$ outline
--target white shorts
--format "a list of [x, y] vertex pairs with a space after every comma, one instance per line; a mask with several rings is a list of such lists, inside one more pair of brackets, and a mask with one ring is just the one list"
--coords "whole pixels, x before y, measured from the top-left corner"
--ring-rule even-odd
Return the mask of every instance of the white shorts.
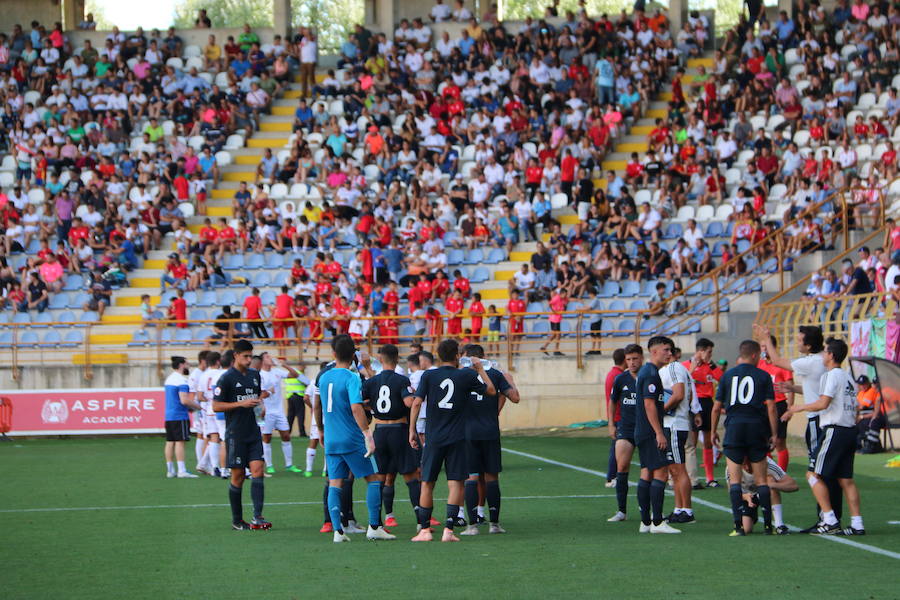
[[309, 438], [317, 440], [319, 439], [319, 430], [317, 425], [314, 421], [310, 426], [309, 431]]
[[426, 433], [425, 432], [425, 419], [423, 418], [418, 418], [416, 421], [416, 432], [422, 434]]
[[226, 437], [226, 421], [223, 419], [215, 419], [216, 423], [217, 431], [219, 435], [221, 441], [224, 441]]
[[290, 427], [286, 418], [282, 413], [269, 413], [267, 412], [264, 417], [264, 423], [261, 428], [263, 434], [272, 434], [274, 430], [283, 431], [290, 431]]
[[199, 436], [203, 436], [205, 431], [205, 416], [203, 412], [193, 411], [195, 412], [190, 413], [191, 417], [191, 424], [190, 431], [198, 435]]

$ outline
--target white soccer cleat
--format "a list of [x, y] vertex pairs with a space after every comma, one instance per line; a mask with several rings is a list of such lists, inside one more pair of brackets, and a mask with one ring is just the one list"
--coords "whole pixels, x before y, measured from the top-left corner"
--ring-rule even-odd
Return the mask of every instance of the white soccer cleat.
[[366, 530], [359, 527], [355, 520], [348, 521], [348, 525], [344, 528], [344, 532], [348, 534], [353, 534], [366, 533]]
[[626, 519], [626, 514], [620, 511], [617, 511], [613, 516], [606, 520], [609, 522], [618, 522], [625, 521]]
[[184, 471], [177, 474], [177, 478], [198, 478], [199, 476], [193, 473], [191, 473], [187, 471]]
[[479, 535], [480, 533], [476, 525], [470, 524], [458, 535], [467, 536]]
[[607, 481], [605, 484], [605, 488], [615, 488], [616, 486], [616, 481], [614, 480], [610, 480], [612, 481]]
[[489, 534], [505, 534], [506, 532], [499, 524], [495, 523], [491, 523], [489, 527]]
[[639, 527], [639, 533], [650, 533], [651, 531], [652, 525], [647, 525], [642, 522]]
[[167, 471], [166, 477], [169, 478], [174, 478], [176, 477], [176, 473], [173, 471]]
[[658, 525], [650, 525], [650, 533], [655, 534], [680, 534], [681, 530], [671, 527], [665, 520]]
[[389, 533], [382, 527], [374, 528], [370, 525], [366, 532], [366, 538], [369, 540], [392, 540], [396, 539], [396, 536]]
[[336, 543], [349, 542], [352, 540], [344, 533], [340, 533], [335, 531], [333, 534], [333, 542]]

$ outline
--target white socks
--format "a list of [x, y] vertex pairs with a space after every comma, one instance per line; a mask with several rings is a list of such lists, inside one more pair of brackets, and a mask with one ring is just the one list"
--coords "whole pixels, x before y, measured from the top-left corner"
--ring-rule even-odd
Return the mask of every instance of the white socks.
[[178, 473], [182, 473], [186, 472], [186, 466], [184, 461], [177, 461], [177, 467]]
[[463, 518], [465, 518], [465, 514], [464, 507], [462, 506], [460, 506], [458, 510], [458, 517]]
[[175, 473], [175, 466], [173, 462], [169, 461], [166, 462], [167, 472], [170, 473]]
[[195, 454], [198, 466], [202, 463], [205, 454], [206, 446], [206, 440], [199, 436], [197, 436], [195, 444]]
[[293, 454], [292, 445], [290, 441], [282, 441], [281, 444], [282, 452], [284, 456], [286, 468], [287, 467], [293, 466]]
[[479, 506], [476, 507], [476, 511], [478, 516], [483, 518], [484, 516], [484, 506], [479, 505]]
[[862, 516], [861, 515], [857, 516], [851, 516], [851, 526], [853, 529], [862, 530], [864, 529], [863, 520]]
[[220, 442], [209, 442], [207, 445], [207, 451], [205, 455], [205, 458], [207, 462], [213, 469], [221, 467], [220, 462]]
[[263, 450], [263, 454], [265, 463], [267, 467], [272, 467], [272, 452], [271, 443], [262, 442]]
[[783, 506], [780, 504], [772, 504], [773, 520], [773, 524], [776, 528], [784, 525], [783, 518]]
[[822, 516], [823, 520], [826, 525], [834, 525], [838, 523], [838, 521], [834, 512], [835, 511], [826, 511], [828, 512], [823, 512]]
[[306, 453], [306, 471], [311, 472], [313, 469], [313, 465], [316, 455], [316, 448], [307, 448]]

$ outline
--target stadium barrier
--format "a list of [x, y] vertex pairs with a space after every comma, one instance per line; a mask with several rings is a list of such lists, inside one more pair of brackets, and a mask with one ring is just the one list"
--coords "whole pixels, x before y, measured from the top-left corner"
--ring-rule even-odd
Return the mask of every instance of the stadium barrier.
[[3, 441], [8, 441], [7, 433], [11, 431], [13, 423], [13, 410], [11, 398], [6, 397], [0, 397], [0, 436]]

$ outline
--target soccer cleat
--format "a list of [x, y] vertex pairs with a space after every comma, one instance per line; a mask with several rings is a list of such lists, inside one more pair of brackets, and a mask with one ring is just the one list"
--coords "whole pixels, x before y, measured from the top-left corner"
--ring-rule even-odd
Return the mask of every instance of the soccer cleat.
[[366, 532], [366, 539], [371, 540], [392, 540], [396, 539], [396, 536], [389, 533], [382, 527], [374, 528], [370, 525]]
[[326, 477], [327, 475], [327, 471], [324, 467], [321, 474], [322, 477]]
[[[486, 521], [485, 517], [482, 515], [476, 514], [476, 518], [474, 523], [475, 525], [479, 525], [485, 523]], [[464, 527], [464, 524], [459, 525]]]
[[268, 466], [266, 469], [266, 474], [271, 475], [275, 474], [276, 471], [274, 467], [272, 466]]
[[197, 472], [206, 475], [212, 476], [214, 474], [205, 468], [199, 467], [199, 465], [196, 469]]
[[305, 478], [311, 478], [313, 475], [312, 471], [306, 471], [303, 473]]
[[698, 482], [692, 486], [692, 490], [700, 490], [704, 489], [705, 486], [702, 483]]
[[681, 524], [694, 523], [697, 521], [693, 513], [682, 512], [678, 515], [678, 520], [674, 521]]
[[791, 530], [785, 525], [782, 525], [775, 528], [775, 533], [778, 535], [787, 535], [791, 534]]
[[843, 532], [838, 522], [830, 525], [825, 523], [820, 523], [811, 533], [818, 535], [835, 535]]
[[618, 522], [625, 521], [626, 519], [626, 515], [625, 513], [621, 511], [617, 511], [613, 516], [606, 520], [609, 522]]
[[232, 529], [239, 531], [247, 530], [251, 530], [252, 528], [249, 524], [242, 520], [236, 523], [232, 523]]
[[721, 486], [717, 480], [711, 480], [707, 482], [706, 487], [711, 488], [717, 488], [721, 487]]
[[[467, 522], [463, 517], [457, 517], [454, 524], [454, 527], [466, 527], [468, 523]], [[482, 518], [481, 522], [484, 522], [484, 519]]]
[[386, 518], [384, 525], [386, 527], [397, 527], [398, 523], [393, 515], [391, 515]]
[[667, 522], [664, 521], [657, 525], [654, 524], [650, 526], [650, 534], [680, 534], [681, 531], [670, 526]]
[[191, 473], [187, 471], [185, 471], [177, 473], [177, 478], [198, 478], [198, 475]]
[[297, 473], [304, 473], [304, 470], [297, 467], [293, 465], [286, 467], [286, 470], [290, 472]]
[[746, 534], [742, 528], [734, 528], [729, 534], [730, 537], [736, 537], [745, 536]]
[[649, 524], [645, 524], [642, 522], [639, 527], [639, 533], [648, 533], [651, 531], [651, 527], [653, 527]]
[[250, 523], [250, 528], [254, 530], [268, 530], [272, 528], [272, 524], [265, 519], [261, 516], [259, 517], [254, 517]]
[[465, 536], [470, 536], [479, 535], [480, 533], [476, 525], [469, 525], [459, 534]]
[[173, 471], [167, 471], [166, 477], [169, 478], [174, 478], [176, 477], [176, 473]]
[[507, 532], [497, 523], [491, 523], [489, 529], [489, 534], [504, 534]]
[[217, 466], [213, 471], [212, 476], [217, 478], [221, 478], [222, 477], [222, 473], [220, 469]]
[[613, 480], [609, 481], [607, 481], [605, 485], [606, 488], [615, 488], [616, 484], [617, 483]]
[[451, 529], [444, 528], [441, 540], [443, 542], [460, 542], [459, 538], [455, 535]]
[[797, 531], [797, 533], [808, 534], [816, 533], [815, 532], [818, 527], [823, 524], [822, 521], [818, 521], [813, 525], [809, 527]]
[[319, 531], [319, 533], [328, 533], [333, 532], [333, 527], [331, 521], [323, 523], [323, 524]]
[[349, 520], [347, 526], [344, 527], [344, 532], [348, 534], [352, 534], [365, 533], [366, 531], [358, 526], [357, 522], [353, 520]]
[[350, 542], [352, 540], [345, 533], [339, 532], [333, 532], [333, 542], [336, 543]]
[[433, 518], [431, 518], [429, 523], [430, 527], [434, 527], [439, 526], [442, 524], [440, 522]]
[[837, 535], [848, 536], [865, 536], [865, 529], [856, 529], [852, 527], [847, 527], [840, 531]]
[[413, 542], [429, 542], [433, 540], [432, 532], [430, 528], [423, 528], [410, 540]]

